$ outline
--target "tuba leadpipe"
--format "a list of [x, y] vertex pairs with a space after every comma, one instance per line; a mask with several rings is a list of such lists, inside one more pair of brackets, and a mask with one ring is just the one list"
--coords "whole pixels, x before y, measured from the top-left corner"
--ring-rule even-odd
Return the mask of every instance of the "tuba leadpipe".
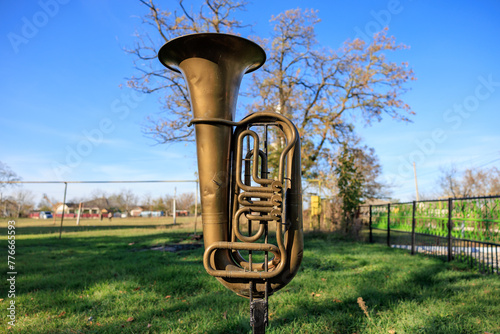
[[[183, 75], [189, 89], [191, 109], [195, 118], [189, 123], [195, 127], [202, 211], [203, 233], [205, 249], [203, 260], [206, 271], [217, 279], [225, 286], [239, 295], [247, 297], [266, 297], [286, 285], [297, 273], [302, 259], [303, 245], [300, 150], [300, 139], [296, 128], [290, 120], [279, 113], [259, 112], [251, 114], [238, 122], [234, 121], [238, 93], [243, 75], [259, 68], [266, 60], [265, 52], [259, 45], [240, 37], [226, 34], [204, 33], [179, 37], [168, 42], [159, 50], [158, 59], [166, 67]], [[279, 153], [278, 165], [272, 171], [274, 176], [270, 176], [266, 137], [263, 144], [256, 127], [265, 127], [265, 134], [271, 128], [281, 136], [284, 148]], [[264, 252], [264, 261], [255, 264], [252, 257], [254, 252]], [[276, 245], [269, 240], [269, 226], [275, 226]], [[248, 230], [247, 235], [240, 230], [243, 223], [247, 224]], [[252, 226], [255, 222], [260, 226], [255, 234]], [[248, 259], [241, 253], [248, 252]]]

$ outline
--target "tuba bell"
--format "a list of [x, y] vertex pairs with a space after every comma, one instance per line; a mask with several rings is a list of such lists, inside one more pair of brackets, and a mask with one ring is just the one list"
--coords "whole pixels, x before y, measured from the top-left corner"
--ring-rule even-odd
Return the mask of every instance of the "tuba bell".
[[[300, 139], [297, 129], [289, 119], [279, 113], [269, 112], [259, 112], [251, 114], [238, 122], [234, 121], [238, 93], [243, 75], [259, 68], [265, 62], [266, 56], [263, 48], [248, 40], [237, 36], [215, 33], [202, 33], [179, 37], [168, 42], [159, 50], [158, 57], [160, 62], [168, 68], [182, 74], [189, 88], [191, 108], [194, 116], [190, 124], [195, 127], [202, 212], [203, 234], [205, 250], [203, 260], [205, 270], [238, 295], [250, 298], [266, 298], [286, 285], [297, 274], [303, 255], [303, 234], [300, 156]], [[269, 155], [273, 153], [277, 164], [271, 165]], [[277, 144], [269, 143], [269, 137], [279, 140]]]

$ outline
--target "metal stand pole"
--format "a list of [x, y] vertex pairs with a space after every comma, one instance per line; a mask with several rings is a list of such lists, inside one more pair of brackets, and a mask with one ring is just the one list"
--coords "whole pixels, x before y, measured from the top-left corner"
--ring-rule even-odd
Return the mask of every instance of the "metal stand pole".
[[264, 299], [254, 299], [252, 293], [254, 283], [255, 284], [252, 280], [250, 283], [250, 323], [253, 329], [252, 334], [264, 334], [266, 327], [268, 323], [268, 282], [264, 283], [266, 284], [265, 295]]

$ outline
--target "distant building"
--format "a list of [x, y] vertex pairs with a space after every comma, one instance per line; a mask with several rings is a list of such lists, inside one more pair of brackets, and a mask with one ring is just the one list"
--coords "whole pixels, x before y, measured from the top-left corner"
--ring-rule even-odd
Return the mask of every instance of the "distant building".
[[109, 202], [106, 198], [100, 198], [89, 201], [83, 202], [82, 205], [82, 213], [81, 217], [86, 218], [87, 218], [86, 214], [93, 218], [98, 216], [99, 218], [100, 214], [107, 215], [110, 210], [111, 212], [111, 206]]
[[136, 207], [130, 211], [130, 215], [133, 217], [138, 217], [142, 215], [140, 214], [144, 211], [142, 207]]
[[176, 210], [176, 215], [179, 216], [189, 216], [189, 212], [186, 210]]
[[67, 218], [71, 218], [75, 217], [75, 204], [76, 206], [76, 211], [78, 208], [78, 204], [72, 203], [56, 203], [55, 208], [55, 216], [57, 217], [61, 217], [64, 211], [64, 217]]
[[165, 213], [162, 211], [142, 211], [140, 214], [141, 217], [158, 217], [165, 216]]
[[[111, 209], [110, 204], [106, 198], [99, 198], [89, 201], [82, 202], [80, 218], [100, 218], [101, 214], [106, 216]], [[64, 217], [71, 218], [75, 218], [78, 216], [80, 205], [80, 203], [66, 203], [64, 206], [63, 203], [56, 203], [55, 213], [56, 217], [61, 217], [64, 210]]]

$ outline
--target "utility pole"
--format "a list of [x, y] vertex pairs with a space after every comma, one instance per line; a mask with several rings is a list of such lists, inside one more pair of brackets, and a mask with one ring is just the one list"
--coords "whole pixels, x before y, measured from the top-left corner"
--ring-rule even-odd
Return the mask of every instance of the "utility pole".
[[418, 203], [419, 199], [418, 185], [417, 178], [416, 167], [415, 162], [413, 162], [414, 174], [415, 181], [416, 193], [416, 200]]

